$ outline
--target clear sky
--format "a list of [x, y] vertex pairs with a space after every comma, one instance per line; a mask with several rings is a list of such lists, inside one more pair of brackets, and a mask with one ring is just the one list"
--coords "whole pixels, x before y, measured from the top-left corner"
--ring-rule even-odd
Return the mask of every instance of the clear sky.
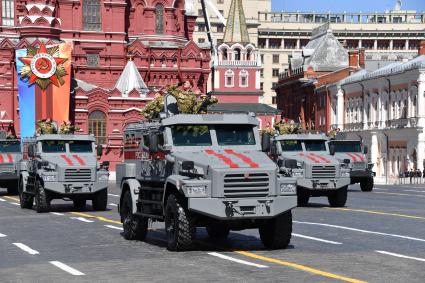
[[[392, 10], [397, 0], [272, 0], [272, 7], [273, 11], [304, 11], [329, 12], [327, 11], [336, 12], [344, 12], [342, 11], [351, 12], [382, 12], [386, 10]], [[425, 0], [402, 0], [402, 10], [416, 10], [419, 12], [425, 11]]]

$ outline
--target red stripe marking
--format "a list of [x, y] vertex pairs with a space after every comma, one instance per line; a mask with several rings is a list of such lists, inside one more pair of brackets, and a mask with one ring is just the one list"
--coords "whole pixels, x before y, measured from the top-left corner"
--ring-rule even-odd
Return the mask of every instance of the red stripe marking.
[[326, 163], [330, 163], [332, 162], [328, 159], [322, 156], [317, 155], [313, 153], [310, 153], [311, 155], [318, 158]]
[[228, 149], [224, 151], [227, 152], [225, 153], [231, 154], [239, 158], [244, 162], [248, 164], [251, 168], [259, 168], [259, 164], [258, 164], [254, 162], [247, 156], [243, 154], [232, 151], [234, 150]]
[[360, 159], [360, 161], [362, 161], [363, 163], [364, 159], [362, 155], [358, 153], [354, 153], [354, 155]]
[[65, 155], [61, 155], [62, 158], [66, 161], [68, 165], [73, 166], [74, 165], [71, 159], [70, 159]]
[[10, 155], [12, 154], [7, 154], [8, 160], [9, 163], [13, 163], [14, 161], [12, 156]]
[[353, 162], [356, 162], [357, 160], [356, 156], [352, 155], [354, 154], [347, 153], [347, 155], [351, 158]]
[[303, 153], [298, 154], [303, 157], [305, 157], [309, 159], [315, 163], [320, 163], [320, 161], [311, 156], [306, 155]]
[[85, 166], [86, 164], [84, 160], [82, 159], [77, 155], [72, 155], [74, 159], [75, 158], [81, 166]]
[[217, 153], [212, 150], [206, 150], [206, 153], [209, 154], [213, 155], [218, 158], [220, 159], [232, 168], [239, 168], [239, 166], [237, 164], [233, 163], [233, 161], [229, 158], [222, 154]]
[[0, 163], [3, 163], [4, 161], [3, 155], [1, 153], [0, 155]]

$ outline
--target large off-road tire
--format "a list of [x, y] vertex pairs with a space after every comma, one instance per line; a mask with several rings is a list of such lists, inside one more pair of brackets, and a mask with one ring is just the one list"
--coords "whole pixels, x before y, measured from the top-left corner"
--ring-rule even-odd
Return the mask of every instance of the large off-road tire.
[[93, 210], [98, 211], [105, 211], [107, 207], [108, 196], [107, 193], [107, 189], [104, 189], [96, 193], [92, 201], [92, 204]]
[[368, 178], [361, 180], [360, 185], [361, 190], [364, 192], [368, 192], [372, 191], [374, 184], [374, 180], [371, 176], [371, 178]]
[[167, 238], [167, 246], [168, 250], [173, 251], [179, 251], [186, 250], [190, 249], [192, 245], [195, 238], [196, 232], [196, 227], [193, 220], [191, 215], [186, 206], [181, 198], [173, 194], [168, 197], [165, 209], [165, 226]]
[[48, 194], [42, 185], [43, 184], [39, 181], [41, 180], [36, 180], [35, 185], [35, 203], [34, 208], [38, 214], [39, 213], [49, 212], [50, 208], [50, 201], [48, 197]]
[[269, 249], [283, 249], [287, 247], [290, 242], [292, 233], [292, 215], [291, 211], [288, 211], [278, 216], [273, 219], [266, 221], [259, 229], [260, 237], [264, 246]]
[[76, 210], [81, 210], [85, 209], [86, 205], [86, 199], [73, 199], [73, 205]]
[[18, 187], [19, 186], [18, 182], [12, 182], [7, 185], [7, 193], [10, 195], [17, 195], [19, 194]]
[[144, 240], [146, 236], [148, 229], [148, 219], [140, 216], [135, 216], [132, 211], [132, 201], [131, 194], [128, 190], [124, 195], [122, 204], [120, 208], [120, 213], [123, 220], [123, 235], [126, 240]]
[[328, 200], [331, 207], [344, 207], [346, 203], [347, 197], [347, 192], [348, 186], [344, 186], [346, 187], [341, 188], [334, 192], [331, 192], [328, 196]]
[[297, 193], [297, 206], [302, 207], [302, 206], [306, 206], [308, 204], [310, 196], [307, 192], [302, 190], [298, 190]]
[[19, 183], [19, 191], [20, 205], [22, 209], [31, 209], [33, 206], [34, 201], [34, 197], [32, 195], [28, 195], [30, 194], [24, 192], [24, 185], [22, 179]]
[[207, 226], [206, 229], [208, 234], [210, 238], [218, 239], [222, 238], [221, 239], [227, 238], [230, 232], [230, 230], [228, 226], [222, 223], [214, 223], [212, 224]]

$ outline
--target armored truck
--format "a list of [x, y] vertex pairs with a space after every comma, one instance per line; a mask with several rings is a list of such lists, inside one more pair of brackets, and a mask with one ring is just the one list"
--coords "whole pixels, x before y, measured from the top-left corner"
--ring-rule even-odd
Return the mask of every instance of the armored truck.
[[361, 140], [341, 140], [338, 139], [334, 140], [330, 140], [329, 145], [335, 152], [335, 156], [341, 163], [346, 159], [350, 160], [348, 166], [350, 170], [350, 174], [351, 184], [360, 183], [361, 191], [372, 191], [374, 184], [374, 174], [372, 170], [373, 164], [368, 164], [368, 160], [366, 155], [368, 151], [367, 147], [362, 145]]
[[299, 207], [307, 204], [310, 197], [327, 196], [330, 206], [337, 207], [341, 207], [345, 205], [347, 198], [347, 188], [350, 183], [350, 171], [347, 164], [339, 162], [330, 151], [327, 143], [328, 139], [326, 136], [318, 134], [291, 134], [275, 136], [272, 139], [270, 154], [271, 158], [277, 163], [281, 173], [285, 172], [290, 175], [297, 178], [297, 199]]
[[284, 176], [278, 173], [276, 166], [262, 150], [258, 129], [258, 121], [254, 116], [243, 114], [177, 114], [166, 116], [156, 121], [147, 121], [128, 125], [125, 130], [124, 143], [124, 156], [125, 162], [117, 166], [117, 185], [121, 187], [119, 210], [125, 238], [129, 240], [137, 239], [142, 240], [146, 237], [149, 221], [164, 221], [168, 250], [175, 251], [189, 249], [194, 241], [197, 227], [205, 227], [209, 236], [213, 238], [227, 237], [230, 230], [239, 230], [258, 227], [262, 242], [269, 249], [285, 248], [290, 241], [292, 230], [292, 218], [291, 209], [296, 206], [296, 195], [295, 178]]
[[[108, 167], [108, 162], [101, 164], [97, 161], [95, 139], [92, 135], [54, 134], [45, 134], [26, 141], [26, 147], [28, 158], [20, 163], [19, 195], [22, 208], [30, 208], [34, 207], [37, 212], [48, 212], [50, 209], [50, 202], [54, 199], [61, 199], [72, 200], [75, 208], [80, 209], [85, 208], [87, 200], [92, 200], [92, 205], [94, 210], [105, 210], [107, 205]], [[101, 155], [101, 147], [98, 146], [97, 155]]]
[[14, 195], [18, 193], [18, 182], [19, 178], [18, 169], [18, 164], [22, 158], [21, 147], [20, 140], [14, 139], [8, 139], [2, 138], [0, 141], [0, 187], [7, 188], [7, 193], [10, 194], [14, 194]]

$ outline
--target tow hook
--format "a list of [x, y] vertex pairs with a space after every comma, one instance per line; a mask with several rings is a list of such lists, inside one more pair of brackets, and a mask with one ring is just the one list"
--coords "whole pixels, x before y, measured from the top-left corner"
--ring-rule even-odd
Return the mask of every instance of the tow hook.
[[269, 212], [270, 214], [271, 206], [272, 201], [268, 200], [265, 202], [266, 209], [268, 214]]
[[226, 201], [225, 203], [224, 201], [225, 207], [226, 205], [225, 212], [228, 217], [233, 217], [234, 215], [234, 213], [239, 213], [237, 214], [244, 215], [240, 213], [234, 208], [234, 202], [230, 201]]

